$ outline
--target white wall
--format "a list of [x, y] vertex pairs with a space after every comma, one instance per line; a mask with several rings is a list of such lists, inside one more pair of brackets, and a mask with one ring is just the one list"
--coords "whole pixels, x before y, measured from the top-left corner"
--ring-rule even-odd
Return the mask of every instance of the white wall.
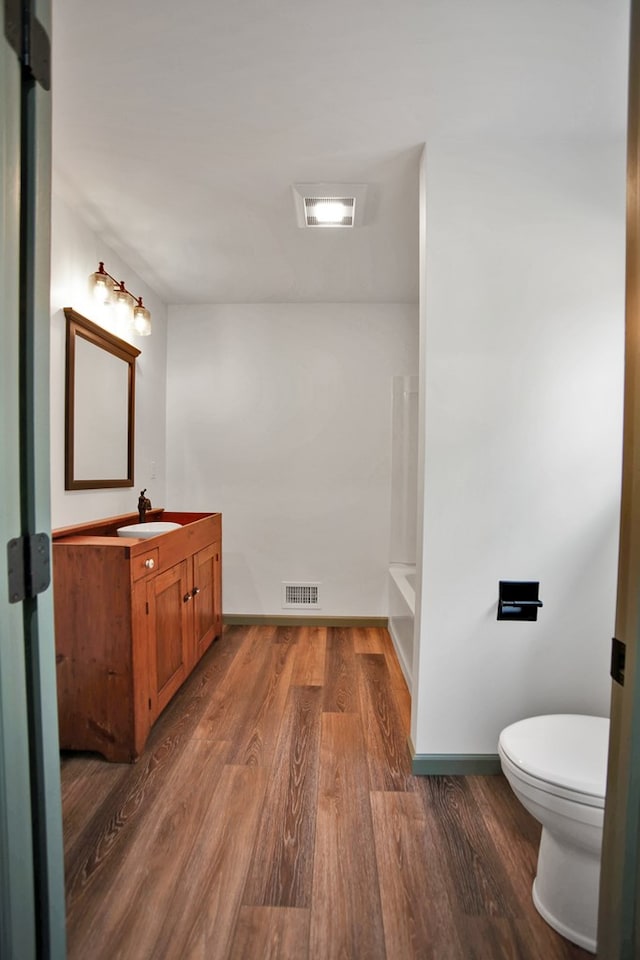
[[417, 306], [400, 304], [308, 304], [304, 303], [169, 307], [167, 437], [169, 451], [168, 504], [172, 509], [223, 511], [223, 582], [225, 614], [282, 615], [281, 596], [281, 581], [320, 581], [323, 616], [386, 616], [389, 549], [392, 376], [417, 372]]
[[[424, 436], [424, 522], [421, 540], [422, 600], [419, 611], [412, 735], [417, 754], [495, 753], [500, 729], [517, 718], [547, 712], [608, 713], [610, 639], [614, 625], [622, 419], [625, 159], [624, 144], [493, 145], [433, 143], [427, 147], [422, 224], [421, 407]], [[498, 579], [539, 579], [543, 606], [537, 624], [496, 622]]]
[[[154, 292], [75, 215], [66, 202], [54, 193], [52, 211], [51, 310], [51, 488], [52, 522], [54, 528], [88, 520], [136, 511], [139, 489], [145, 487], [154, 506], [163, 506], [166, 492], [165, 469], [166, 452], [165, 431], [166, 365], [166, 306]], [[142, 296], [152, 315], [152, 336], [134, 338], [133, 342], [142, 351], [136, 362], [136, 413], [135, 470], [133, 487], [82, 491], [64, 491], [65, 344], [65, 317], [62, 308], [70, 306], [88, 318], [126, 339], [110, 318], [108, 308], [101, 311], [90, 295], [88, 279], [100, 260], [105, 261], [105, 269], [119, 279], [124, 279], [127, 287], [138, 296]]]
[[417, 504], [418, 444], [418, 375], [394, 378], [393, 391], [392, 452], [391, 475], [391, 528], [390, 559], [392, 563], [415, 564], [417, 549]]

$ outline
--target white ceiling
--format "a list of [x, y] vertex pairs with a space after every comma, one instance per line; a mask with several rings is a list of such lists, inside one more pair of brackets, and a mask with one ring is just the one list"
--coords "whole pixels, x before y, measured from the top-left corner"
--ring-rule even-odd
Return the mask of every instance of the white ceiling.
[[[53, 0], [53, 79], [54, 185], [96, 232], [169, 303], [283, 301], [412, 301], [417, 299], [418, 162], [423, 142], [431, 138], [457, 137], [469, 142], [495, 137], [584, 138], [619, 137], [625, 129], [628, 0], [323, 0], [67, 0]], [[291, 184], [316, 181], [368, 183], [367, 225], [355, 230], [301, 230], [296, 224]]]

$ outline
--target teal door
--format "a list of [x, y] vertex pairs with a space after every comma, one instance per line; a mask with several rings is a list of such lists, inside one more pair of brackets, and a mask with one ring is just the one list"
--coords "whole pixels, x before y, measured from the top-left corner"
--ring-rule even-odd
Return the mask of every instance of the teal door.
[[[50, 0], [3, 0], [0, 46], [0, 172], [2, 191], [0, 206], [0, 776], [0, 956], [5, 960], [62, 960], [65, 956], [64, 892], [52, 595], [48, 574], [50, 518], [49, 503], [49, 331], [50, 95], [46, 87]], [[32, 66], [21, 66], [19, 56]]]

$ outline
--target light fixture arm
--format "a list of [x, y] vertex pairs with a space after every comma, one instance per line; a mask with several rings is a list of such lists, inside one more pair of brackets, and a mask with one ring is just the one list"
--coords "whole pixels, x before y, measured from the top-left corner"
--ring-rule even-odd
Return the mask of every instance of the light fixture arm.
[[130, 296], [136, 304], [142, 305], [142, 297], [135, 296], [131, 291], [127, 289], [123, 280], [118, 281], [117, 279], [106, 271], [103, 261], [100, 260], [97, 273], [106, 276], [113, 282], [116, 292], [123, 292]]

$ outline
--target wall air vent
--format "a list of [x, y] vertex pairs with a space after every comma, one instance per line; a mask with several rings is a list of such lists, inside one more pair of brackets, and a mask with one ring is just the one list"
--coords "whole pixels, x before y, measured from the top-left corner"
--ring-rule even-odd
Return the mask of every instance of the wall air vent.
[[282, 582], [282, 608], [287, 609], [320, 609], [319, 596], [319, 583], [301, 582]]

